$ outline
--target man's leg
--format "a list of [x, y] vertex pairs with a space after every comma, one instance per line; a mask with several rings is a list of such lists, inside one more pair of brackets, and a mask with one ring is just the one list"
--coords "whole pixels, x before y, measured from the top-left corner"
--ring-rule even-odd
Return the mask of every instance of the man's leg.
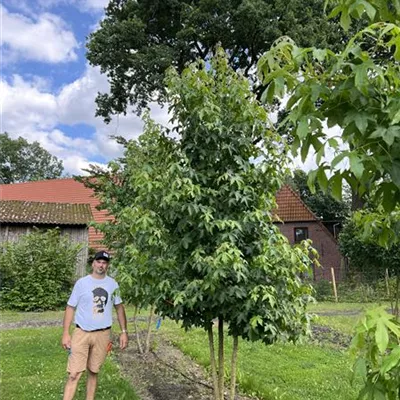
[[94, 400], [95, 396], [96, 389], [97, 385], [97, 373], [94, 373], [88, 369], [87, 372], [87, 385], [86, 400]]
[[105, 331], [101, 331], [91, 332], [91, 346], [88, 357], [87, 368], [87, 395], [86, 400], [94, 400], [95, 393], [97, 385], [97, 376], [100, 369], [105, 360], [107, 353], [107, 348], [110, 338], [110, 330]]
[[76, 391], [77, 385], [82, 374], [82, 372], [78, 372], [80, 373], [71, 373], [69, 374], [67, 382], [65, 386], [63, 400], [73, 400]]

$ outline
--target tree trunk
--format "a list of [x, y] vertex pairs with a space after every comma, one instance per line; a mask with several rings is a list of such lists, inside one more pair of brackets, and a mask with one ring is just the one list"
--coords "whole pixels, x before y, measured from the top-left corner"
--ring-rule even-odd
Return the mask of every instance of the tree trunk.
[[217, 377], [216, 361], [215, 357], [214, 342], [213, 327], [212, 325], [207, 329], [208, 335], [209, 344], [210, 356], [210, 361], [212, 377], [213, 382], [214, 394], [214, 400], [220, 400], [219, 396], [218, 375]]
[[399, 316], [399, 296], [400, 278], [398, 273], [396, 276], [396, 289], [395, 306], [395, 313], [396, 319], [398, 322]]
[[231, 364], [231, 376], [230, 391], [230, 395], [229, 400], [234, 400], [235, 396], [236, 386], [236, 379], [237, 373], [236, 369], [237, 365], [238, 345], [238, 336], [234, 336], [233, 339], [233, 348]]
[[137, 321], [138, 307], [139, 306], [135, 306], [134, 312], [133, 323], [134, 321], [135, 335], [136, 339], [139, 353], [142, 354], [143, 354], [143, 350], [140, 339], [138, 327]]
[[146, 333], [145, 347], [144, 352], [147, 353], [149, 352], [150, 348], [151, 330], [152, 321], [154, 313], [155, 306], [153, 305], [151, 305], [150, 312], [150, 314], [148, 318], [148, 321]]
[[221, 315], [218, 319], [218, 344], [219, 348], [218, 355], [219, 366], [218, 371], [218, 376], [219, 396], [220, 400], [224, 400], [224, 341], [223, 322], [223, 318]]
[[360, 197], [358, 193], [352, 190], [351, 209], [352, 211], [356, 211], [363, 208], [365, 204], [365, 201]]

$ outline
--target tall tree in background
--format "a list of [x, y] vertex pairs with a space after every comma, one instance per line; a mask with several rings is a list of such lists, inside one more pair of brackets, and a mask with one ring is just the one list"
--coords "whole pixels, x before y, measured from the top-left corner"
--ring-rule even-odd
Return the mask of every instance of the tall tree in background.
[[199, 1], [157, 0], [112, 0], [107, 8], [105, 17], [100, 24], [100, 28], [89, 37], [87, 58], [92, 65], [100, 67], [102, 72], [107, 74], [110, 85], [110, 94], [100, 93], [97, 98], [97, 115], [102, 116], [106, 122], [111, 120], [113, 114], [127, 113], [127, 109], [131, 104], [138, 112], [152, 101], [164, 102], [166, 93], [164, 80], [166, 70], [173, 65], [181, 73], [186, 64], [197, 59], [208, 60], [214, 52], [216, 46], [219, 42], [229, 56], [229, 64], [235, 70], [239, 70], [253, 81], [253, 89], [261, 96], [262, 88], [256, 78], [255, 67], [260, 57], [279, 36], [288, 35], [304, 46], [316, 45], [337, 50], [343, 42], [344, 35], [336, 22], [327, 20], [324, 15], [323, 0], [203, 0]]
[[5, 132], [0, 135], [0, 184], [6, 184], [47, 179], [59, 178], [63, 171], [63, 166], [62, 162], [52, 155], [37, 142], [30, 143], [23, 138], [13, 139]]
[[333, 198], [329, 191], [324, 192], [316, 181], [315, 186], [315, 193], [312, 193], [307, 183], [308, 177], [307, 173], [299, 169], [294, 171], [294, 175], [287, 180], [287, 182], [292, 188], [298, 192], [301, 198], [316, 216], [320, 218], [324, 221], [334, 221], [343, 222], [350, 215], [350, 193], [348, 193], [347, 199], [339, 200]]

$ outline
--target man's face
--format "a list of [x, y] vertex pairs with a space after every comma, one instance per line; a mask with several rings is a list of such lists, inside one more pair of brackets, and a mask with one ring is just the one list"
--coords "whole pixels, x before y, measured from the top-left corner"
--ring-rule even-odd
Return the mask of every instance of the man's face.
[[108, 267], [108, 263], [107, 261], [102, 259], [97, 259], [99, 260], [94, 260], [92, 264], [92, 271], [98, 275], [105, 275], [107, 271]]

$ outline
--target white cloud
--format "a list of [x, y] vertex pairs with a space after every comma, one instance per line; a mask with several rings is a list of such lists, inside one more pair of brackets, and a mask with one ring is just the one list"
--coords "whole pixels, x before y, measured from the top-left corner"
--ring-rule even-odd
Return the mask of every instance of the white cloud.
[[[133, 114], [115, 117], [111, 124], [107, 125], [99, 118], [95, 118], [95, 97], [99, 91], [106, 91], [108, 87], [107, 79], [101, 74], [98, 69], [87, 66], [85, 73], [77, 80], [63, 87], [58, 94], [51, 93], [45, 83], [36, 77], [32, 77], [29, 81], [15, 74], [10, 81], [2, 81], [0, 97], [2, 108], [0, 132], [8, 131], [13, 137], [23, 136], [29, 141], [37, 141], [52, 154], [63, 160], [66, 172], [77, 174], [101, 155], [106, 161], [120, 156], [122, 149], [114, 140], [110, 139], [109, 135], [119, 135], [129, 138], [137, 137], [142, 131], [143, 124], [140, 118]], [[80, 123], [87, 124], [93, 127], [95, 131], [92, 137], [87, 138], [71, 137], [57, 128], [57, 124], [74, 125]], [[154, 105], [152, 116], [156, 121], [164, 124], [168, 122], [167, 110]]]
[[73, 33], [66, 24], [60, 17], [50, 13], [44, 13], [33, 18], [29, 18], [19, 13], [11, 13], [4, 7], [0, 5], [1, 20], [2, 26], [1, 44], [3, 47], [3, 56], [5, 63], [19, 59], [32, 60], [53, 63], [72, 61], [77, 60], [77, 55], [75, 51], [78, 47], [78, 44]]
[[40, 6], [45, 9], [50, 9], [55, 6], [60, 5], [72, 5], [76, 7], [80, 10], [84, 12], [88, 12], [97, 14], [100, 12], [102, 12], [109, 2], [109, 0], [37, 0]]

